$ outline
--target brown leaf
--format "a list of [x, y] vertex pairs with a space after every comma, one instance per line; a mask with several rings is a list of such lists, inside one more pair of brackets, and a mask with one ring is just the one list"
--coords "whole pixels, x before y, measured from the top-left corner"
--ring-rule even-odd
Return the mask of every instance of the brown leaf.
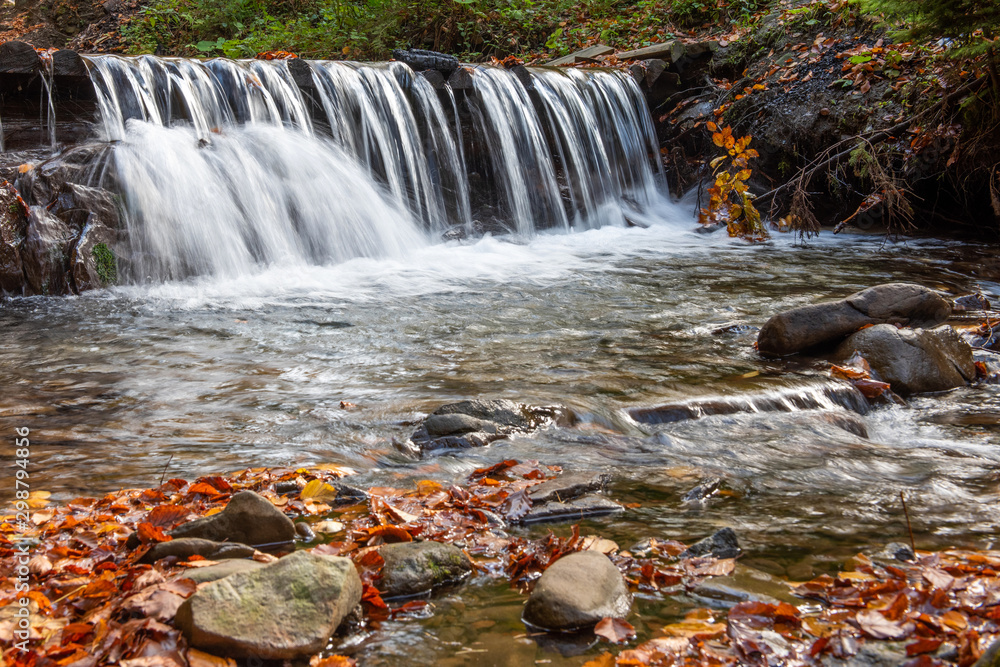
[[143, 522], [138, 525], [138, 535], [139, 539], [142, 544], [150, 544], [156, 542], [165, 542], [173, 539], [164, 533], [161, 527], [152, 525], [152, 524]]
[[167, 528], [171, 528], [185, 520], [190, 515], [190, 511], [186, 507], [175, 505], [159, 505], [149, 512], [144, 522], [156, 527]]
[[621, 619], [609, 618], [605, 618], [596, 624], [594, 631], [595, 635], [615, 644], [624, 643], [628, 641], [636, 636], [635, 630], [633, 626], [627, 622]]
[[857, 613], [856, 620], [861, 630], [873, 638], [899, 640], [904, 638], [910, 634], [913, 628], [912, 624], [903, 625], [890, 621], [878, 611], [864, 610]]

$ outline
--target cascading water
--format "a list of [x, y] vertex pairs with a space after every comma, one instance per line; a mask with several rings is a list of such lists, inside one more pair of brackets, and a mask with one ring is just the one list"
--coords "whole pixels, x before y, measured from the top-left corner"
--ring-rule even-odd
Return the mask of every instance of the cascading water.
[[341, 62], [194, 60], [150, 57], [89, 56], [87, 61], [97, 94], [105, 139], [114, 143], [108, 185], [121, 193], [126, 229], [120, 249], [132, 281], [158, 281], [205, 275], [233, 277], [270, 265], [335, 263], [355, 257], [396, 255], [456, 225], [508, 229], [524, 236], [545, 228], [586, 228], [623, 223], [626, 217], [649, 209], [661, 196], [663, 180], [653, 128], [641, 94], [630, 77], [616, 71], [529, 69], [517, 73], [490, 67], [465, 68], [472, 85], [457, 88], [433, 83], [402, 63], [364, 64]]

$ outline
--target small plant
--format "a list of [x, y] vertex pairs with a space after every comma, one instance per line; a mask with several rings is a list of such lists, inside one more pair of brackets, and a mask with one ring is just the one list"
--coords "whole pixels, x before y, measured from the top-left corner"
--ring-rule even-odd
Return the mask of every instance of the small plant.
[[95, 263], [95, 268], [102, 286], [106, 286], [116, 284], [118, 276], [117, 263], [114, 253], [105, 243], [98, 243], [92, 248], [92, 253]]
[[758, 157], [758, 151], [748, 148], [752, 139], [749, 135], [738, 139], [733, 136], [731, 127], [719, 128], [713, 121], [706, 125], [712, 133], [713, 143], [727, 152], [710, 163], [716, 180], [708, 192], [709, 198], [708, 206], [700, 210], [699, 222], [706, 226], [724, 223], [730, 236], [742, 238], [751, 241], [763, 241], [769, 236], [762, 222], [760, 214], [752, 203], [753, 195], [749, 192], [748, 181], [752, 174], [748, 160]]

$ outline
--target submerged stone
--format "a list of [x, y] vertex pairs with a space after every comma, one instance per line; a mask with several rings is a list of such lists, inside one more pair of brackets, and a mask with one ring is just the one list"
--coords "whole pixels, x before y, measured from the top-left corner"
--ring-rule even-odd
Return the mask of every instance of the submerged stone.
[[730, 527], [725, 527], [706, 538], [696, 543], [680, 554], [681, 558], [712, 556], [719, 558], [735, 558], [742, 553], [736, 533]]
[[464, 449], [483, 446], [517, 433], [527, 433], [543, 425], [554, 422], [565, 423], [571, 419], [568, 411], [561, 407], [543, 407], [533, 406], [502, 400], [468, 400], [441, 406], [426, 418], [409, 439], [413, 449], [422, 452]]
[[528, 495], [534, 505], [541, 505], [552, 501], [563, 502], [572, 500], [588, 493], [603, 491], [611, 480], [611, 475], [606, 473], [587, 474], [583, 473], [569, 473], [528, 488]]
[[428, 592], [439, 586], [460, 581], [470, 574], [473, 568], [472, 564], [463, 551], [453, 545], [430, 541], [390, 544], [383, 546], [378, 551], [385, 561], [378, 586], [384, 597], [391, 597], [415, 595]]
[[623, 512], [625, 508], [618, 503], [602, 496], [596, 495], [587, 495], [565, 502], [551, 501], [541, 505], [533, 506], [520, 521], [527, 524], [554, 521], [579, 520]]
[[547, 569], [538, 580], [524, 608], [523, 620], [532, 626], [548, 630], [576, 630], [591, 627], [604, 618], [625, 618], [630, 610], [632, 600], [621, 573], [605, 555], [593, 551], [574, 552], [562, 557]]

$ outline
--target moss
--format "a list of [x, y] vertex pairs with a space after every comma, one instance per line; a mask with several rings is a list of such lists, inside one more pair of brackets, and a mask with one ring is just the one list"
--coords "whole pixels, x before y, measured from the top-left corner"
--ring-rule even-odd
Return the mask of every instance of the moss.
[[108, 245], [101, 243], [97, 243], [92, 250], [92, 255], [95, 262], [95, 267], [100, 281], [103, 286], [111, 285], [117, 283], [118, 274], [116, 257]]

